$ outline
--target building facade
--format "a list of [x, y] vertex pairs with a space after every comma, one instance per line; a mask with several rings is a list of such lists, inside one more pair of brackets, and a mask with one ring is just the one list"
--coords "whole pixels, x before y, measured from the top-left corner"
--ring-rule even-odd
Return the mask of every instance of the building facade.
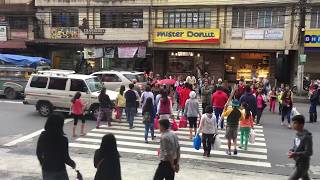
[[[216, 78], [223, 78], [233, 82], [243, 77], [247, 80], [252, 80], [252, 77], [268, 77], [274, 82], [292, 82], [297, 71], [298, 59], [298, 30], [299, 22], [297, 8], [297, 0], [275, 1], [269, 2], [264, 0], [246, 1], [235, 0], [231, 1], [219, 0], [215, 1], [187, 0], [120, 0], [105, 1], [99, 0], [35, 0], [35, 6], [37, 10], [38, 28], [42, 31], [40, 38], [30, 41], [29, 45], [47, 52], [53, 61], [53, 67], [58, 68], [73, 68], [81, 58], [86, 59], [95, 70], [104, 69], [139, 70], [153, 71], [160, 74], [180, 74], [195, 73], [197, 68], [208, 72]], [[307, 52], [307, 60], [305, 64], [305, 72], [317, 77], [319, 73], [316, 67], [320, 67], [320, 61], [317, 61], [318, 54], [317, 49], [319, 47], [317, 38], [320, 19], [318, 15], [317, 0], [316, 0], [306, 18], [306, 33], [311, 33]]]

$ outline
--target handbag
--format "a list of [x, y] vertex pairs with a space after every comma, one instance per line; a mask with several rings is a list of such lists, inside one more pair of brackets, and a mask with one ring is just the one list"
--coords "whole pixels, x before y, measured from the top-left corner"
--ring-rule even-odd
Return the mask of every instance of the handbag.
[[115, 119], [120, 119], [121, 116], [120, 111], [120, 107], [117, 106], [115, 109]]
[[171, 128], [173, 131], [177, 131], [178, 130], [178, 126], [175, 119], [173, 119], [171, 123]]
[[255, 143], [255, 136], [256, 138], [255, 131], [252, 129], [251, 128], [249, 135], [249, 141], [252, 145], [253, 144]]
[[145, 112], [143, 118], [143, 124], [149, 124], [151, 121], [151, 117], [149, 112]]
[[154, 129], [159, 129], [159, 118], [157, 115], [154, 120]]
[[197, 150], [199, 150], [201, 146], [201, 138], [199, 134], [198, 134], [194, 137], [193, 142], [193, 147]]
[[179, 128], [186, 128], [187, 126], [187, 122], [185, 116], [181, 116], [179, 122]]
[[213, 141], [214, 141], [212, 144], [213, 149], [219, 149], [221, 146], [221, 140], [219, 135], [217, 134], [216, 134]]

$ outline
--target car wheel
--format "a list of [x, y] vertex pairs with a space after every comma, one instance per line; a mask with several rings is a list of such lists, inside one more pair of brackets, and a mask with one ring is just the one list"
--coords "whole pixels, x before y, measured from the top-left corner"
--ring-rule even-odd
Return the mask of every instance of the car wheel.
[[18, 94], [17, 93], [13, 88], [7, 88], [5, 91], [5, 95], [7, 99], [16, 99]]
[[38, 111], [40, 115], [45, 117], [49, 116], [52, 112], [52, 108], [51, 104], [50, 104], [46, 102], [40, 102], [38, 105]]

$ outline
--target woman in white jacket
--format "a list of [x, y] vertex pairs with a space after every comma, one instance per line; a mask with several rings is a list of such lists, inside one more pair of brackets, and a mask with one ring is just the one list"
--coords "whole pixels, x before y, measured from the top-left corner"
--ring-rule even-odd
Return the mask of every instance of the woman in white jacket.
[[211, 157], [210, 156], [210, 154], [212, 143], [214, 143], [214, 139], [216, 134], [218, 134], [216, 119], [215, 115], [213, 114], [213, 110], [212, 106], [207, 106], [205, 109], [205, 114], [202, 115], [200, 122], [200, 123], [197, 134], [202, 133], [202, 140], [204, 152], [203, 156]]

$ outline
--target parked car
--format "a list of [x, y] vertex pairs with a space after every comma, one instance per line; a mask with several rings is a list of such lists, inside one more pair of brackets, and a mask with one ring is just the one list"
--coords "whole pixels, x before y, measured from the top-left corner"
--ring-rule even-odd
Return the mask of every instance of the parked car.
[[147, 82], [143, 72], [139, 72], [121, 71], [99, 71], [101, 72], [96, 72], [91, 75], [96, 76], [97, 76], [108, 90], [118, 91], [121, 85], [127, 86], [125, 87], [128, 88], [128, 86], [134, 79], [137, 80], [137, 85], [143, 90]]
[[[90, 114], [95, 116], [99, 109], [99, 105], [98, 96], [102, 88], [102, 84], [98, 78], [90, 75], [74, 74], [74, 71], [51, 70], [49, 71], [40, 71], [36, 74], [32, 74], [25, 89], [25, 97], [24, 104], [35, 105], [37, 110], [39, 111], [39, 114], [46, 117], [54, 110], [60, 111], [69, 112], [71, 104], [71, 100], [77, 91], [81, 92], [81, 97], [85, 104], [85, 110], [87, 114]], [[117, 92], [108, 90], [106, 93], [109, 95], [110, 99], [114, 102], [117, 96]]]

